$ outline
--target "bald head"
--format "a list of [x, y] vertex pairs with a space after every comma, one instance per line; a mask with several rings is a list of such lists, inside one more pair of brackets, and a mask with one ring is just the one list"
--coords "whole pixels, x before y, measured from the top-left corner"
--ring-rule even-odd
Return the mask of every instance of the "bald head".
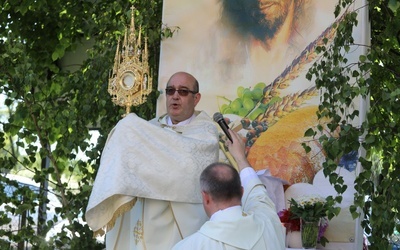
[[200, 183], [202, 191], [207, 193], [211, 195], [214, 201], [219, 202], [225, 202], [233, 200], [240, 201], [242, 196], [242, 188], [239, 174], [235, 168], [228, 164], [222, 163], [213, 163], [204, 169], [200, 177]]
[[183, 82], [186, 82], [190, 84], [191, 89], [196, 92], [199, 92], [199, 84], [197, 80], [194, 76], [189, 73], [181, 71], [173, 74], [169, 79], [167, 83], [167, 87], [169, 86], [171, 82], [175, 81], [175, 80]]

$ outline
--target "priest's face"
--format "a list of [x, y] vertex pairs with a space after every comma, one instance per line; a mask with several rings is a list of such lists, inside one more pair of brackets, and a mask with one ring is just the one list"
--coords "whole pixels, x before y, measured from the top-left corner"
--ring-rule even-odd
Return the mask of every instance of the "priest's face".
[[195, 107], [200, 100], [201, 96], [198, 92], [198, 84], [195, 78], [191, 75], [187, 73], [183, 72], [178, 72], [173, 75], [170, 79], [167, 84], [166, 91], [166, 102], [167, 112], [173, 123], [175, 124], [185, 120], [191, 117], [194, 113]]

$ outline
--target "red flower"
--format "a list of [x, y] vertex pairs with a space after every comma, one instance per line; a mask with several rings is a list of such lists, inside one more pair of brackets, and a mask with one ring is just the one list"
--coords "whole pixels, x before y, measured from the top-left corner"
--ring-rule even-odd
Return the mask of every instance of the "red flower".
[[285, 228], [286, 226], [287, 230], [296, 231], [300, 231], [300, 219], [298, 218], [293, 218], [293, 214], [291, 213], [289, 209], [284, 209], [278, 212], [278, 213], [281, 223], [285, 223]]

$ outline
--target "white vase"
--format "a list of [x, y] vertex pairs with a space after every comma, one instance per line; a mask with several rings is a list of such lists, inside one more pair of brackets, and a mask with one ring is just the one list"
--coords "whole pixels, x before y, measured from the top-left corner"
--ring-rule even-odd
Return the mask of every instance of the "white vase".
[[287, 236], [288, 247], [291, 248], [297, 248], [301, 249], [302, 248], [301, 233], [300, 231], [288, 231], [286, 238]]

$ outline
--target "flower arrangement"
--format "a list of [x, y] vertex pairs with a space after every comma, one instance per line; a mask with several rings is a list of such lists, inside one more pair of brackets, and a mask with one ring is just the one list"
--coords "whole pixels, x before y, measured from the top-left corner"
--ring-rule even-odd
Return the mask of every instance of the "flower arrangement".
[[290, 211], [289, 209], [284, 209], [280, 211], [279, 210], [278, 215], [282, 224], [284, 224], [287, 230], [290, 231], [300, 231], [300, 219], [298, 218], [294, 218], [294, 216]]
[[[289, 200], [289, 207], [288, 209], [292, 215], [292, 219], [299, 219], [301, 227], [302, 235], [303, 247], [315, 246], [317, 242], [321, 242], [321, 244], [325, 245], [325, 243], [329, 241], [323, 236], [328, 226], [328, 222], [327, 215], [330, 208], [333, 207], [333, 203], [329, 202], [324, 198], [315, 194], [314, 196], [304, 196], [297, 199], [293, 199]], [[307, 223], [314, 223], [317, 227], [313, 226]]]
[[312, 196], [303, 196], [296, 200], [292, 198], [289, 202], [290, 206], [289, 207], [290, 212], [292, 213], [294, 218], [297, 218], [312, 222], [313, 221], [318, 221], [322, 218], [326, 217], [329, 209], [329, 206], [325, 199], [317, 195]]

